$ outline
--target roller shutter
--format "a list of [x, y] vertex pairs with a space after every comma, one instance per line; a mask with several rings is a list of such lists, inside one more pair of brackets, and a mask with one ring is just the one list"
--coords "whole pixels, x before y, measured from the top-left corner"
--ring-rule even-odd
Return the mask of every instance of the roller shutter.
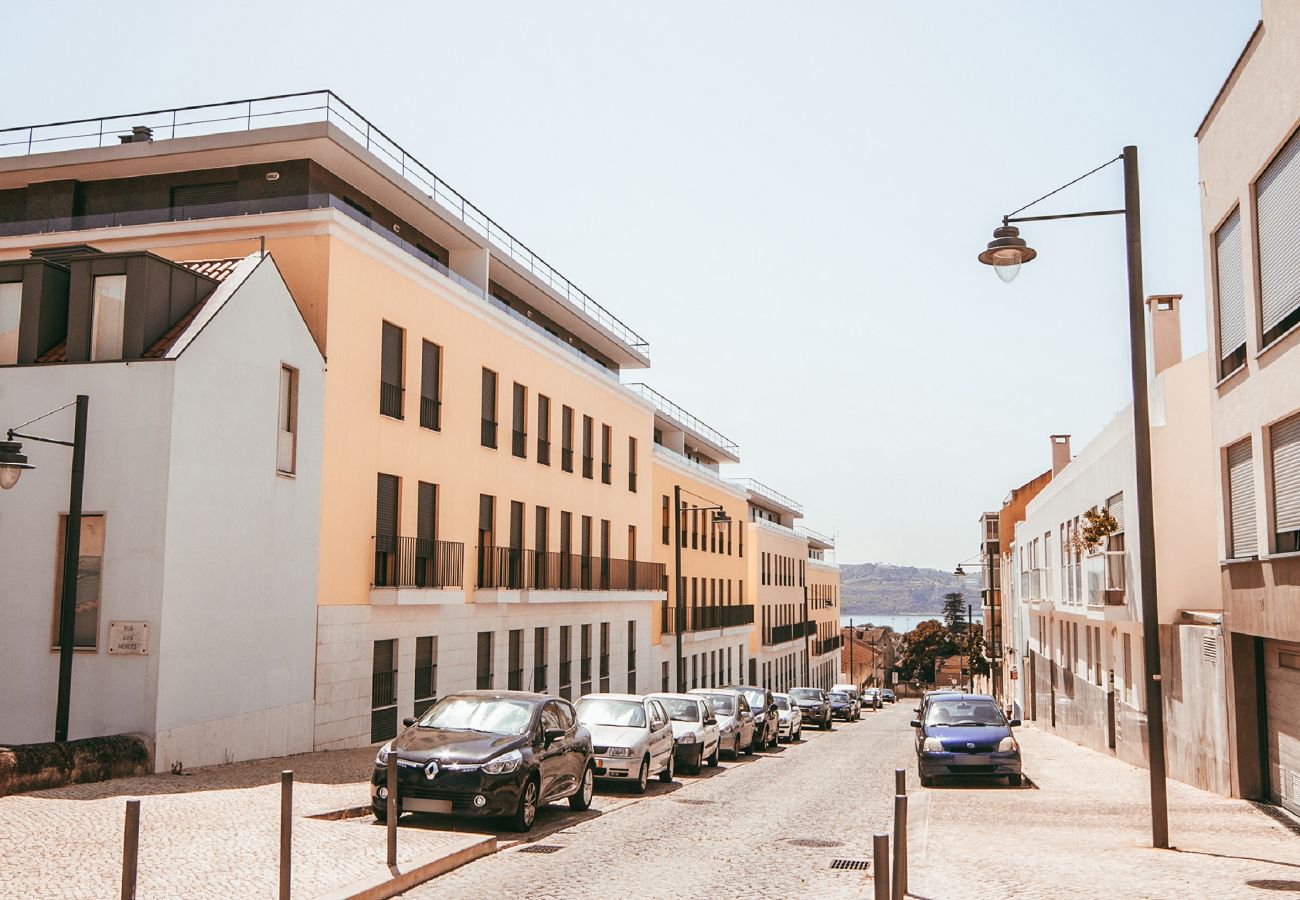
[[1258, 555], [1258, 541], [1255, 520], [1255, 506], [1252, 458], [1252, 441], [1246, 439], [1228, 448], [1227, 455], [1229, 502], [1229, 557], [1235, 559], [1246, 558]]
[[1300, 530], [1300, 414], [1271, 427], [1273, 493], [1275, 529], [1279, 533]]
[[1237, 209], [1221, 226], [1215, 236], [1215, 260], [1219, 331], [1219, 356], [1221, 361], [1227, 360], [1246, 344], [1245, 305], [1241, 248], [1240, 209]]
[[1269, 333], [1283, 323], [1300, 305], [1300, 133], [1292, 137], [1258, 180], [1256, 190], [1261, 320], [1266, 344], [1272, 341]]

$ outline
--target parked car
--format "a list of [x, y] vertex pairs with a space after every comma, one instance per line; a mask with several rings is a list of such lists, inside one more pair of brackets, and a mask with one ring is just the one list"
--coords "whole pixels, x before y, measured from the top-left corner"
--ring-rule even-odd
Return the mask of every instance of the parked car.
[[889, 703], [896, 703], [897, 699], [895, 692], [891, 689], [885, 687], [881, 692], [883, 700]]
[[918, 705], [913, 708], [913, 712], [917, 714], [917, 719], [923, 719], [926, 707], [932, 698], [946, 696], [961, 696], [961, 692], [950, 689], [935, 689], [923, 693]]
[[387, 816], [387, 767], [390, 756], [396, 756], [398, 812], [423, 812], [505, 817], [511, 830], [523, 832], [532, 828], [539, 805], [567, 797], [574, 810], [586, 810], [591, 803], [595, 770], [591, 735], [578, 721], [574, 707], [564, 700], [533, 693], [510, 691], [474, 691], [447, 695], [417, 719], [406, 718], [404, 730], [379, 748], [371, 778], [372, 810], [381, 823]]
[[844, 683], [832, 685], [831, 691], [837, 691], [845, 693], [849, 698], [852, 708], [850, 718], [846, 721], [857, 721], [860, 717], [860, 707], [859, 692], [856, 685]]
[[1020, 725], [1019, 719], [1007, 720], [994, 698], [984, 695], [949, 693], [929, 698], [922, 719], [914, 720], [918, 774], [922, 786], [931, 786], [935, 777], [945, 775], [1005, 776], [1011, 785], [1021, 785], [1022, 775], [1020, 749], [1011, 729]]
[[752, 744], [755, 751], [768, 747], [777, 747], [779, 739], [778, 734], [779, 724], [776, 705], [771, 691], [765, 688], [749, 685], [728, 685], [727, 689], [741, 691], [750, 705], [754, 717], [755, 731]]
[[801, 739], [802, 716], [798, 704], [792, 703], [789, 694], [777, 693], [773, 695], [778, 709], [778, 740], [783, 739], [789, 742], [797, 741]]
[[828, 695], [831, 708], [832, 717], [846, 721], [852, 721], [854, 714], [854, 702], [845, 691], [832, 690]]
[[816, 724], [820, 729], [825, 730], [832, 728], [832, 712], [830, 700], [826, 692], [818, 688], [796, 687], [789, 692], [790, 699], [798, 706], [803, 721], [811, 725]]
[[699, 774], [705, 761], [711, 767], [718, 766], [720, 751], [720, 732], [718, 720], [711, 702], [707, 697], [689, 694], [652, 694], [650, 698], [659, 701], [668, 713], [673, 734], [676, 765], [684, 767], [688, 774]]
[[860, 704], [864, 707], [869, 707], [873, 709], [878, 709], [881, 705], [881, 693], [879, 688], [870, 687], [863, 690]]
[[726, 689], [692, 689], [689, 694], [705, 696], [712, 703], [719, 726], [719, 740], [721, 748], [728, 748], [732, 759], [737, 759], [742, 751], [751, 755], [754, 750], [755, 723], [752, 711], [743, 693], [739, 691]]
[[598, 779], [632, 781], [635, 793], [645, 793], [650, 777], [657, 774], [662, 782], [672, 782], [675, 772], [673, 733], [668, 714], [659, 700], [630, 694], [594, 693], [582, 697], [576, 705], [578, 721], [590, 731], [595, 757], [595, 775]]

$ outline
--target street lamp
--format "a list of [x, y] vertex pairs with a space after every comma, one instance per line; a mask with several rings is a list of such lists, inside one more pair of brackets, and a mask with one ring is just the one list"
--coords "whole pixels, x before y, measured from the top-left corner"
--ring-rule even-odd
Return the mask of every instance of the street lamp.
[[[38, 442], [55, 444], [73, 448], [71, 478], [65, 533], [59, 619], [59, 673], [57, 691], [55, 742], [65, 742], [68, 738], [68, 731], [78, 569], [79, 563], [88, 406], [88, 395], [77, 395], [75, 401], [46, 413], [7, 431], [7, 440], [0, 443], [0, 487], [7, 489], [14, 487], [23, 470], [34, 468], [21, 452], [21, 443], [14, 441], [17, 437]], [[72, 442], [23, 433], [20, 429], [73, 405], [75, 409], [74, 438]]]
[[[1038, 256], [1019, 235], [1011, 223], [1117, 215], [1124, 215], [1129, 305], [1129, 335], [1133, 404], [1141, 599], [1153, 847], [1169, 847], [1161, 672], [1152, 498], [1152, 480], [1145, 326], [1140, 225], [1140, 197], [1137, 147], [1129, 145], [1116, 157], [1004, 217], [979, 261], [994, 267], [1005, 282], [1015, 277], [1020, 265]], [[1022, 211], [1122, 159], [1124, 183], [1124, 208], [1039, 216], [1018, 216]]]
[[[674, 486], [674, 542], [675, 558], [673, 591], [676, 603], [674, 618], [676, 637], [675, 641], [676, 661], [676, 685], [678, 694], [687, 691], [684, 662], [683, 633], [686, 619], [682, 586], [682, 536], [681, 527], [683, 515], [688, 509], [713, 514], [711, 518], [711, 526], [719, 526], [729, 524], [733, 521], [720, 504], [687, 507], [682, 500], [683, 490], [679, 484]], [[685, 491], [705, 503], [713, 503], [710, 499]]]
[[[991, 648], [991, 652], [986, 654], [990, 662], [990, 691], [996, 698], [999, 694], [997, 680], [999, 666], [994, 664], [1002, 660], [1000, 649], [1003, 643], [1000, 639], [999, 631], [1001, 626], [1000, 605], [994, 605], [992, 594], [994, 590], [1001, 590], [995, 586], [993, 558], [988, 558], [982, 553], [978, 555], [980, 568], [987, 570], [985, 591], [989, 594], [986, 599], [988, 608], [987, 622], [982, 617], [982, 629], [987, 623], [990, 641], [986, 642], [986, 648]], [[972, 557], [956, 565], [952, 575], [956, 578], [965, 578], [968, 574], [963, 567], [977, 558]]]

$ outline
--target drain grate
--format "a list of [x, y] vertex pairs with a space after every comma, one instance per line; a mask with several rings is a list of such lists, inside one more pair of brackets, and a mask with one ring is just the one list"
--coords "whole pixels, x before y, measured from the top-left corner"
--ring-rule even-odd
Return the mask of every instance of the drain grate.
[[790, 839], [785, 842], [793, 846], [813, 848], [830, 848], [843, 846], [843, 842], [834, 840], [811, 838], [803, 839]]
[[674, 799], [673, 802], [690, 805], [711, 805], [717, 802], [712, 800], [692, 799]]
[[521, 848], [516, 852], [522, 853], [551, 854], [566, 848], [562, 845], [531, 844]]
[[851, 870], [860, 871], [869, 869], [869, 861], [864, 859], [835, 859], [831, 861], [830, 868], [833, 870]]

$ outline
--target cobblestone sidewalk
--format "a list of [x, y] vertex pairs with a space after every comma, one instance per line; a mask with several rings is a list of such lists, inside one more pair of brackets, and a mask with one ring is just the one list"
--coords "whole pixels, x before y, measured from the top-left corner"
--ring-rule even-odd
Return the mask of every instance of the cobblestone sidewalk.
[[[118, 896], [125, 799], [141, 799], [138, 898], [271, 898], [277, 896], [280, 771], [294, 769], [294, 813], [293, 896], [311, 898], [385, 872], [385, 831], [369, 818], [335, 821], [314, 820], [306, 816], [368, 803], [367, 775], [374, 750], [317, 753], [195, 770], [184, 775], [161, 774], [50, 790], [0, 798], [0, 898], [102, 898]], [[484, 839], [479, 833], [403, 828], [399, 838], [399, 868], [460, 850]]]
[[914, 826], [911, 893], [927, 898], [1040, 897], [1176, 898], [1290, 897], [1300, 895], [1300, 832], [1284, 817], [1274, 818], [1251, 803], [1218, 797], [1175, 781], [1168, 782], [1170, 833], [1175, 852], [1150, 849], [1148, 772], [1028, 726], [1018, 731], [1027, 775], [1035, 786], [1018, 789], [974, 783], [937, 784], [933, 789], [911, 788]]

